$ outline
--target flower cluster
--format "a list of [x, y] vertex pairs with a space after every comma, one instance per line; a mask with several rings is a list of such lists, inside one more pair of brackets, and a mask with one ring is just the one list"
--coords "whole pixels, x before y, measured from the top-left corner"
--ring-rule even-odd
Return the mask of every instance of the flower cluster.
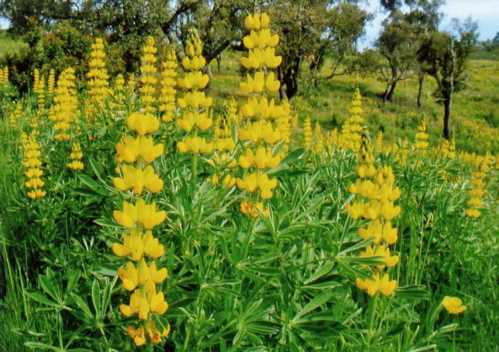
[[158, 82], [156, 65], [157, 61], [156, 55], [157, 51], [154, 38], [152, 37], [147, 37], [143, 50], [141, 61], [141, 74], [140, 79], [141, 83], [140, 92], [142, 108], [146, 113], [154, 114], [156, 110], [157, 98], [157, 88]]
[[36, 135], [32, 134], [28, 137], [24, 132], [22, 136], [23, 156], [23, 165], [25, 170], [24, 174], [26, 179], [25, 184], [27, 191], [27, 196], [32, 199], [43, 198], [47, 193], [43, 190], [44, 184], [42, 177], [43, 175], [40, 146], [36, 139]]
[[51, 97], [54, 95], [55, 89], [55, 71], [54, 69], [50, 69], [47, 79], [47, 94], [50, 98]]
[[176, 88], [177, 66], [177, 60], [175, 50], [171, 47], [166, 54], [166, 60], [162, 63], [161, 82], [160, 103], [159, 110], [162, 115], [162, 120], [165, 122], [173, 121], [175, 119], [176, 107]]
[[305, 149], [305, 150], [310, 152], [312, 149], [313, 143], [312, 138], [313, 140], [313, 136], [312, 125], [310, 117], [307, 117], [304, 122], [303, 127], [303, 145]]
[[418, 131], [415, 138], [416, 139], [415, 143], [415, 147], [417, 151], [423, 151], [428, 149], [429, 145], [429, 136], [427, 132], [427, 128], [426, 123], [424, 119], [418, 127]]
[[84, 166], [84, 164], [82, 161], [83, 157], [83, 153], [81, 147], [79, 143], [73, 143], [71, 148], [70, 159], [71, 160], [67, 165], [68, 168], [75, 171], [82, 170], [83, 170]]
[[15, 108], [9, 115], [9, 126], [12, 128], [16, 128], [18, 125], [18, 123], [21, 118], [23, 114], [23, 107], [21, 102], [17, 102]]
[[9, 71], [8, 67], [0, 67], [0, 86], [8, 84], [9, 80]]
[[452, 159], [456, 158], [456, 153], [455, 142], [454, 140], [450, 141], [446, 139], [443, 139], [438, 149], [439, 155], [440, 155], [445, 158]]
[[87, 113], [87, 117], [91, 119], [90, 115], [94, 114], [102, 110], [104, 106], [106, 98], [110, 95], [109, 82], [109, 77], [106, 65], [106, 56], [103, 38], [96, 38], [91, 47], [88, 65], [89, 66], [89, 70], [87, 74], [89, 101]]
[[123, 74], [118, 74], [115, 78], [111, 90], [109, 102], [109, 106], [110, 110], [116, 112], [116, 118], [121, 118], [125, 113], [124, 109], [126, 102], [126, 97], [125, 80]]
[[77, 109], [78, 105], [75, 82], [75, 72], [73, 68], [66, 68], [61, 74], [57, 83], [57, 87], [55, 92], [54, 103], [55, 103], [49, 114], [49, 119], [54, 122], [55, 138], [58, 141], [66, 141], [70, 140], [70, 128], [76, 117]]
[[201, 70], [205, 65], [206, 61], [202, 55], [203, 48], [203, 44], [196, 32], [192, 32], [186, 44], [185, 51], [186, 56], [182, 59], [182, 66], [184, 70], [184, 75], [178, 80], [177, 84], [185, 92], [178, 100], [178, 105], [182, 110], [181, 116], [176, 120], [178, 128], [186, 132], [187, 136], [177, 143], [177, 148], [180, 153], [203, 154], [211, 154], [214, 148], [213, 142], [208, 140], [206, 136], [200, 134], [206, 134], [213, 124], [213, 120], [210, 114], [210, 109], [213, 104], [212, 98], [206, 96], [204, 89], [208, 86], [209, 78], [207, 74], [203, 74]]
[[358, 230], [359, 237], [373, 242], [359, 256], [364, 257], [381, 257], [381, 262], [372, 268], [372, 278], [365, 279], [357, 278], [356, 283], [357, 287], [366, 291], [371, 297], [379, 292], [386, 296], [392, 295], [397, 287], [397, 280], [391, 280], [385, 269], [395, 266], [399, 260], [399, 256], [391, 254], [389, 247], [397, 242], [398, 235], [397, 230], [392, 224], [392, 220], [398, 216], [401, 210], [399, 206], [393, 204], [400, 196], [400, 189], [395, 186], [395, 179], [391, 167], [387, 166], [375, 168], [373, 155], [363, 147], [356, 172], [358, 177], [355, 183], [349, 187], [349, 191], [357, 196], [356, 200], [347, 206], [348, 214], [354, 219], [362, 218], [369, 221], [366, 225]]
[[157, 287], [168, 277], [167, 268], [157, 268], [156, 260], [163, 256], [165, 250], [157, 238], [153, 236], [152, 230], [166, 219], [166, 212], [159, 210], [154, 202], [148, 203], [145, 198], [145, 192], [156, 193], [163, 189], [163, 181], [155, 171], [152, 162], [163, 154], [165, 147], [161, 144], [155, 144], [152, 134], [158, 131], [160, 124], [159, 119], [147, 112], [138, 112], [130, 115], [127, 120], [128, 130], [134, 134], [125, 135], [116, 146], [116, 159], [119, 164], [117, 168], [119, 175], [112, 180], [115, 188], [122, 192], [128, 192], [134, 201], [130, 202], [124, 201], [122, 209], [114, 211], [113, 216], [116, 222], [126, 229], [121, 242], [113, 244], [112, 249], [114, 254], [120, 257], [127, 258], [127, 262], [118, 269], [118, 275], [121, 280], [123, 288], [131, 293], [129, 304], [120, 304], [120, 311], [126, 317], [137, 316], [139, 321], [136, 325], [128, 327], [128, 334], [137, 346], [144, 345], [148, 342], [156, 344], [169, 334], [169, 324], [161, 321], [160, 316], [166, 312], [168, 306], [163, 293]]
[[354, 93], [350, 109], [350, 116], [345, 122], [342, 127], [339, 142], [342, 147], [353, 151], [358, 152], [361, 147], [362, 133], [364, 126], [364, 120], [362, 114], [363, 113], [361, 97], [360, 90], [357, 88]]
[[237, 135], [242, 143], [242, 154], [239, 158], [238, 163], [243, 173], [242, 177], [238, 178], [236, 183], [239, 189], [248, 192], [253, 198], [240, 203], [240, 212], [254, 218], [261, 214], [265, 216], [269, 214], [262, 201], [272, 198], [274, 189], [278, 186], [277, 179], [269, 176], [268, 172], [279, 165], [284, 156], [283, 148], [289, 139], [290, 129], [289, 125], [290, 113], [290, 108], [287, 102], [278, 103], [274, 97], [281, 87], [274, 71], [281, 63], [283, 57], [275, 55], [275, 49], [279, 41], [279, 36], [270, 31], [270, 17], [265, 13], [258, 13], [245, 17], [245, 27], [250, 33], [243, 38], [243, 44], [248, 50], [248, 55], [241, 58], [241, 64], [248, 72], [245, 79], [240, 83], [240, 92], [248, 97], [239, 110], [240, 121]]
[[483, 198], [485, 195], [485, 187], [486, 185], [485, 180], [487, 172], [488, 167], [487, 162], [484, 160], [479, 163], [477, 168], [472, 172], [472, 176], [470, 181], [471, 187], [468, 191], [469, 198], [467, 202], [468, 207], [465, 211], [465, 215], [472, 218], [477, 218], [481, 216], [480, 208], [482, 208], [483, 204]]
[[232, 170], [237, 166], [237, 162], [233, 156], [233, 152], [236, 146], [233, 137], [233, 130], [235, 127], [231, 124], [234, 122], [227, 118], [221, 118], [216, 121], [213, 131], [213, 144], [214, 148], [212, 157], [208, 160], [208, 164], [214, 168], [215, 172], [211, 179], [212, 184], [217, 185], [221, 178], [223, 186], [229, 188], [235, 185], [235, 179], [232, 174]]
[[325, 152], [326, 151], [325, 140], [326, 137], [322, 130], [320, 123], [317, 121], [315, 125], [313, 136], [314, 143], [312, 149], [315, 155], [322, 156]]
[[42, 76], [41, 78], [40, 71], [36, 68], [35, 67], [33, 74], [34, 81], [33, 82], [33, 92], [35, 93], [38, 105], [38, 108], [41, 110], [45, 108], [46, 95], [45, 90], [45, 82]]

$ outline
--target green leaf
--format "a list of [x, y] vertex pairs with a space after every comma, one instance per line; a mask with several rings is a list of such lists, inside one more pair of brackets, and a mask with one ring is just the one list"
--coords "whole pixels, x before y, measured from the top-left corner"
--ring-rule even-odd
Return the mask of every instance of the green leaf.
[[296, 321], [298, 320], [305, 315], [311, 312], [320, 306], [324, 304], [330, 300], [333, 296], [333, 292], [326, 292], [316, 297], [302, 308], [295, 316], [292, 321]]
[[97, 316], [102, 316], [101, 308], [101, 289], [99, 283], [96, 279], [94, 279], [92, 285], [91, 294], [93, 306]]
[[46, 344], [39, 342], [33, 342], [29, 341], [31, 342], [25, 342], [24, 345], [25, 346], [29, 348], [34, 349], [35, 351], [40, 349], [43, 350], [59, 351], [61, 350], [57, 347], [56, 347]]
[[427, 289], [422, 286], [407, 286], [403, 287], [399, 287], [396, 292], [397, 297], [402, 298], [400, 299], [417, 300], [428, 300], [430, 297], [430, 293]]
[[334, 262], [327, 262], [327, 263], [319, 267], [309, 278], [304, 281], [304, 284], [307, 285], [315, 281], [328, 274], [333, 268], [335, 264]]
[[71, 294], [71, 297], [76, 305], [83, 314], [87, 319], [92, 319], [93, 317], [93, 315], [88, 305], [83, 298], [76, 294]]
[[60, 290], [58, 288], [54, 283], [50, 274], [50, 273], [45, 274], [47, 275], [43, 275], [39, 276], [39, 281], [40, 285], [44, 292], [48, 295], [55, 301], [62, 305], [63, 303], [63, 299], [60, 294]]
[[28, 295], [31, 299], [41, 304], [56, 308], [61, 308], [60, 304], [49, 299], [45, 296], [42, 294], [38, 292], [32, 292], [28, 293]]
[[89, 189], [98, 194], [102, 196], [107, 196], [109, 195], [108, 191], [94, 180], [87, 175], [86, 174], [78, 173], [77, 175], [82, 184], [86, 185]]

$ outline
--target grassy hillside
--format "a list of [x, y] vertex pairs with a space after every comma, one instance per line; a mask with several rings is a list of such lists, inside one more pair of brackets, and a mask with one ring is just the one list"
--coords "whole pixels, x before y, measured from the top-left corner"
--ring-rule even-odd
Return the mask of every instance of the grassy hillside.
[[[407, 138], [413, 139], [416, 128], [423, 116], [429, 119], [429, 127], [433, 142], [437, 143], [441, 133], [441, 121], [444, 109], [433, 100], [434, 83], [431, 77], [426, 78], [423, 106], [419, 111], [416, 107], [417, 82], [414, 78], [404, 81], [398, 86], [393, 103], [385, 104], [378, 98], [378, 94], [383, 91], [383, 85], [373, 77], [341, 76], [328, 81], [323, 80], [313, 87], [303, 78], [300, 87], [300, 93], [293, 101], [294, 110], [300, 118], [310, 116], [330, 128], [339, 127], [348, 116], [348, 110], [354, 89], [358, 86], [364, 98], [365, 114], [372, 131], [383, 130], [387, 139]], [[455, 95], [452, 125], [454, 129], [457, 148], [482, 153], [490, 151], [494, 154], [499, 153], [499, 76], [495, 73], [499, 72], [499, 61], [483, 60], [472, 60], [470, 64], [470, 75], [467, 89]], [[214, 74], [212, 87], [214, 96], [226, 97], [238, 93], [239, 72], [238, 53], [229, 53], [224, 54], [220, 74], [214, 62], [211, 69]]]

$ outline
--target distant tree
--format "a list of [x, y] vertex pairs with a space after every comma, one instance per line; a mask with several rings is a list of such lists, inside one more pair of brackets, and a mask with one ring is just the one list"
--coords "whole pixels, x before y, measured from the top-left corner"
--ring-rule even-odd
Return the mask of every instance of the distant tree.
[[434, 78], [437, 84], [437, 89], [435, 93], [436, 99], [444, 104], [443, 129], [443, 136], [447, 139], [451, 139], [451, 112], [454, 93], [462, 90], [465, 86], [467, 75], [467, 65], [469, 57], [475, 47], [477, 40], [477, 24], [468, 19], [462, 26], [456, 21], [456, 30], [453, 34], [445, 32], [435, 32], [430, 34], [418, 51], [418, 58], [420, 62], [424, 63], [426, 72]]
[[392, 97], [399, 82], [408, 78], [412, 72], [415, 66], [415, 60], [417, 48], [416, 33], [413, 26], [405, 20], [405, 16], [400, 13], [394, 13], [385, 21], [384, 26], [376, 45], [381, 55], [385, 60], [385, 65], [377, 65], [378, 75], [381, 80], [385, 82], [386, 86], [382, 96], [384, 102], [392, 101]]
[[398, 82], [407, 78], [416, 71], [418, 75], [418, 83], [417, 106], [421, 106], [425, 72], [421, 63], [416, 60], [416, 53], [423, 40], [428, 34], [437, 30], [441, 16], [438, 11], [444, 0], [380, 0], [382, 7], [389, 12], [389, 16], [383, 23], [384, 27], [377, 42], [377, 47], [380, 53], [385, 59], [385, 65], [376, 65], [379, 76], [387, 85], [383, 95], [384, 102], [391, 101]]
[[[335, 76], [349, 72], [348, 68], [350, 65], [346, 62], [356, 54], [356, 45], [359, 38], [364, 32], [365, 26], [371, 17], [367, 12], [354, 3], [346, 2], [340, 2], [340, 3], [326, 10], [322, 31], [322, 35], [318, 38], [319, 42], [318, 48], [312, 56], [312, 60], [310, 64], [310, 69], [314, 77], [323, 66], [326, 58], [331, 59], [332, 63], [331, 73], [325, 78], [329, 79]], [[342, 66], [343, 71], [339, 71]]]
[[302, 64], [306, 56], [314, 54], [319, 46], [319, 40], [323, 31], [327, 9], [331, 1], [327, 0], [299, 0], [290, 2], [289, 0], [272, 0], [268, 4], [274, 28], [279, 32], [280, 37], [279, 52], [283, 59], [282, 63], [278, 69], [278, 77], [281, 83], [281, 95], [285, 96], [289, 99], [293, 98], [298, 92], [298, 83]]
[[499, 45], [499, 32], [497, 32], [492, 41], [494, 44]]
[[[438, 26], [440, 22], [441, 16], [439, 12], [439, 7], [443, 4], [443, 0], [406, 0], [410, 8], [410, 12], [405, 15], [405, 19], [413, 28], [417, 47], [421, 46], [427, 36], [432, 33], [438, 30]], [[418, 90], [416, 102], [418, 108], [420, 108], [422, 104], [423, 89], [426, 72], [423, 62], [417, 61]]]
[[208, 1], [204, 1], [196, 7], [190, 20], [185, 27], [195, 27], [198, 31], [204, 43], [203, 54], [207, 62], [207, 67], [209, 67], [210, 62], [215, 59], [234, 42], [241, 40], [243, 33], [242, 26], [244, 17], [250, 12], [253, 12], [254, 6], [250, 1], [244, 0], [212, 0]]

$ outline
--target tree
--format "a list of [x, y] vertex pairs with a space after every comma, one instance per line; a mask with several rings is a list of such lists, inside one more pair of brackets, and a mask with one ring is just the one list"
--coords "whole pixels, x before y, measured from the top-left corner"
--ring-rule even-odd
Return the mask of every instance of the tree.
[[412, 25], [405, 20], [405, 16], [400, 13], [394, 13], [385, 21], [383, 30], [376, 44], [380, 54], [385, 60], [385, 64], [377, 66], [379, 77], [386, 83], [386, 87], [383, 93], [383, 102], [391, 101], [397, 85], [400, 81], [408, 78], [414, 67], [417, 48], [416, 43], [416, 34]]
[[435, 93], [436, 99], [444, 104], [443, 129], [443, 137], [450, 140], [452, 134], [451, 127], [451, 112], [454, 93], [462, 90], [465, 86], [467, 75], [467, 63], [470, 55], [477, 42], [477, 24], [469, 20], [462, 25], [456, 23], [456, 33], [436, 32], [429, 35], [418, 51], [418, 58], [420, 62], [424, 63], [426, 72], [434, 78], [437, 84], [437, 89]]
[[327, 10], [325, 14], [325, 22], [322, 30], [322, 34], [319, 39], [319, 44], [318, 48], [314, 54], [310, 65], [310, 69], [315, 77], [317, 73], [323, 65], [326, 57], [332, 59], [332, 67], [331, 72], [326, 79], [349, 72], [348, 68], [339, 72], [340, 67], [351, 66], [345, 64], [347, 60], [353, 57], [356, 53], [356, 44], [361, 35], [363, 35], [365, 26], [370, 17], [368, 13], [355, 4], [347, 2], [342, 2]]
[[389, 16], [384, 22], [384, 28], [377, 42], [377, 46], [381, 54], [385, 59], [386, 65], [377, 66], [379, 70], [380, 77], [386, 84], [386, 88], [383, 94], [383, 98], [384, 102], [391, 101], [398, 82], [409, 77], [416, 70], [418, 74], [418, 81], [419, 85], [417, 99], [417, 105], [420, 106], [424, 83], [425, 73], [421, 63], [415, 60], [417, 50], [426, 36], [431, 32], [436, 31], [441, 17], [438, 11], [444, 0], [381, 0], [381, 4], [384, 9], [390, 12]]
[[[414, 29], [417, 43], [415, 44], [417, 47], [421, 46], [426, 37], [431, 33], [437, 31], [441, 19], [441, 15], [438, 11], [444, 0], [420, 0], [414, 1], [409, 1], [410, 11], [406, 16], [406, 20]], [[418, 85], [418, 90], [416, 102], [419, 109], [422, 104], [423, 87], [426, 74], [424, 64], [423, 62], [417, 61]]]
[[[220, 57], [221, 53], [233, 43], [240, 40], [243, 36], [242, 25], [244, 17], [253, 10], [253, 5], [248, 0], [212, 0], [203, 2], [196, 7], [191, 20], [186, 27], [195, 27], [197, 30], [204, 44], [203, 49], [203, 55], [207, 61], [207, 69], [214, 58]], [[183, 33], [187, 33], [184, 29]]]
[[280, 35], [279, 53], [283, 58], [282, 62], [278, 70], [278, 78], [281, 84], [281, 96], [285, 96], [289, 99], [293, 98], [298, 92], [298, 82], [301, 70], [301, 66], [306, 56], [314, 55], [319, 46], [319, 40], [325, 27], [325, 16], [328, 6], [333, 2], [329, 0], [299, 0], [291, 2], [287, 0], [275, 0], [267, 2], [272, 19], [273, 25]]

